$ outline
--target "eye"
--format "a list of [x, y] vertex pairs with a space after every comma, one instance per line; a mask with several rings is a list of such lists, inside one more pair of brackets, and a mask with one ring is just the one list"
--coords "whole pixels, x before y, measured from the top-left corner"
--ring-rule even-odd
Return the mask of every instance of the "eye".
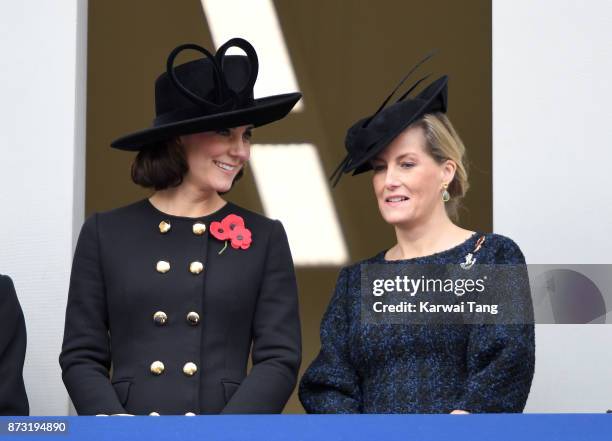
[[383, 164], [372, 164], [372, 168], [374, 172], [377, 172], [382, 171], [387, 167]]
[[249, 129], [244, 132], [243, 137], [245, 140], [249, 140], [249, 142], [252, 138], [252, 131]]
[[229, 136], [231, 133], [229, 129], [219, 129], [215, 131], [217, 132], [216, 133], [223, 136]]
[[402, 162], [400, 165], [401, 168], [407, 169], [415, 166], [415, 164], [410, 162]]

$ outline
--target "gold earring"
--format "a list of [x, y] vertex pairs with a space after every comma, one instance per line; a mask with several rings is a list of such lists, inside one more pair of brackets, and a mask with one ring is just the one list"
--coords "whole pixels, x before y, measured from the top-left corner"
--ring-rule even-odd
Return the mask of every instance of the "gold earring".
[[442, 194], [442, 199], [445, 203], [449, 201], [451, 197], [450, 198], [450, 194], [447, 189], [448, 188], [448, 184], [444, 183], [443, 186], [444, 190]]

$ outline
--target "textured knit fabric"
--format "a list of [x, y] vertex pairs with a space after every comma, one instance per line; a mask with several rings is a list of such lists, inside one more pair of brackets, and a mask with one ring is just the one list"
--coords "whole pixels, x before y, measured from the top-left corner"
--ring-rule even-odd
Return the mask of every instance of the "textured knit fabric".
[[[300, 399], [307, 413], [446, 413], [459, 409], [475, 413], [494, 412], [520, 412], [524, 409], [533, 377], [535, 361], [534, 325], [463, 325], [459, 324], [415, 325], [365, 325], [360, 322], [360, 263], [393, 263], [385, 260], [383, 251], [374, 257], [342, 269], [333, 296], [321, 324], [321, 351], [302, 377], [299, 392]], [[519, 247], [510, 239], [501, 235], [476, 233], [464, 243], [445, 251], [427, 256], [393, 262], [416, 264], [457, 264], [465, 261], [466, 254], [473, 251], [479, 238], [485, 235], [485, 242], [476, 254], [477, 264], [525, 264], [525, 259]], [[530, 292], [515, 292], [516, 296], [531, 307]]]

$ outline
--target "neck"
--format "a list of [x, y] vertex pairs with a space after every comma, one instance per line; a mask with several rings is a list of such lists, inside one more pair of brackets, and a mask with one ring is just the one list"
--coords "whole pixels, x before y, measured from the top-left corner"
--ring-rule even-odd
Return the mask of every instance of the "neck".
[[442, 207], [442, 213], [438, 210], [426, 219], [410, 224], [395, 225], [397, 244], [387, 252], [387, 257], [394, 259], [408, 259], [433, 254], [451, 248], [455, 245], [465, 240], [465, 234], [467, 231], [454, 224], [449, 218], [443, 206]]
[[189, 217], [203, 217], [216, 211], [226, 204], [225, 200], [221, 198], [217, 192], [213, 190], [203, 190], [193, 186], [188, 183], [184, 182], [177, 187], [157, 191], [148, 199], [156, 208], [165, 213], [176, 216]]

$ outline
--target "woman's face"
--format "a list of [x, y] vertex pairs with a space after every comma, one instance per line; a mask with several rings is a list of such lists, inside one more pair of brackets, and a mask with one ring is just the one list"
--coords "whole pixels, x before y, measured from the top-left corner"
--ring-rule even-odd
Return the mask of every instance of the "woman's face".
[[405, 130], [398, 136], [376, 157], [371, 162], [373, 169], [373, 185], [380, 212], [386, 222], [393, 225], [414, 225], [429, 219], [431, 215], [440, 209], [444, 212], [442, 197], [444, 183], [451, 183], [457, 165], [452, 161], [448, 160], [441, 164], [437, 163], [426, 151], [426, 141], [422, 127], [413, 127]]
[[250, 156], [250, 144], [252, 125], [181, 136], [180, 141], [183, 146], [188, 167], [188, 171], [184, 178], [184, 182], [190, 183], [201, 189], [212, 190], [220, 193], [229, 191], [236, 176]]

